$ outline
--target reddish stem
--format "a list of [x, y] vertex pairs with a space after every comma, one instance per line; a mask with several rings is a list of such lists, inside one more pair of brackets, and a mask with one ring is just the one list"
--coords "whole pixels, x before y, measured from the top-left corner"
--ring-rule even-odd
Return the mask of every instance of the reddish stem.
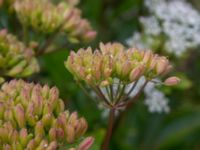
[[115, 109], [110, 109], [109, 118], [108, 126], [104, 140], [102, 145], [101, 150], [108, 150], [109, 148], [109, 144], [111, 139], [113, 127], [115, 118]]

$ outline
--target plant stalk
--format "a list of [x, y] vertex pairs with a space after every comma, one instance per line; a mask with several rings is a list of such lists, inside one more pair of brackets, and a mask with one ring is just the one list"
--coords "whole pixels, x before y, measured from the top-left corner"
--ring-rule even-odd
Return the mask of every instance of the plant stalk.
[[111, 110], [110, 108], [109, 119], [108, 126], [104, 140], [102, 145], [101, 150], [108, 150], [109, 148], [109, 144], [111, 139], [113, 127], [115, 119], [115, 110], [113, 107]]

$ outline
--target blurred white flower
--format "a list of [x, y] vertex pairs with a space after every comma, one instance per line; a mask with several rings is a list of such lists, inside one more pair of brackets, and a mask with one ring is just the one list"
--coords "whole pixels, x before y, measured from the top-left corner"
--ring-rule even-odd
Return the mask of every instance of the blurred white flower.
[[[163, 113], [168, 113], [170, 112], [169, 101], [167, 97], [162, 92], [162, 91], [157, 90], [154, 83], [150, 82], [146, 85], [146, 86], [144, 90], [145, 96], [144, 104], [148, 107], [149, 112], [154, 113], [160, 113], [165, 112]], [[137, 85], [133, 91], [131, 92], [130, 97], [132, 97], [137, 94], [140, 88], [141, 88], [145, 81], [145, 79], [146, 78], [142, 77], [137, 84]], [[135, 83], [133, 83], [128, 86], [126, 90], [129, 91], [132, 86]]]
[[165, 113], [169, 113], [170, 109], [168, 104], [169, 100], [167, 99], [163, 93], [158, 90], [154, 89], [150, 95], [146, 94], [145, 105], [149, 106], [148, 107], [149, 112], [155, 113], [154, 112], [160, 113], [165, 112]]
[[140, 20], [141, 24], [143, 25], [144, 31], [146, 34], [154, 35], [155, 36], [160, 34], [162, 30], [161, 29], [158, 21], [156, 17], [154, 16], [150, 16], [152, 17], [141, 17]]
[[145, 5], [149, 11], [150, 15], [146, 17], [141, 17], [140, 22], [143, 28], [143, 32], [134, 34], [132, 38], [128, 40], [128, 44], [132, 46], [135, 45], [137, 46], [136, 42], [140, 41], [139, 47], [140, 49], [143, 42], [143, 47], [150, 46], [147, 48], [151, 48], [154, 41], [155, 37], [160, 35], [164, 36], [164, 41], [161, 43], [164, 43], [164, 49], [171, 53], [173, 53], [177, 56], [181, 56], [185, 51], [189, 49], [196, 48], [200, 45], [200, 13], [192, 7], [193, 6], [184, 0], [145, 0]]
[[146, 98], [144, 102], [147, 106], [149, 111], [153, 113], [155, 112], [159, 113], [166, 112], [164, 113], [169, 113], [170, 109], [169, 104], [168, 106], [169, 101], [167, 97], [165, 96], [163, 92], [162, 92], [157, 89], [156, 90], [155, 84], [150, 82], [146, 87], [144, 93], [145, 91], [145, 94]]
[[139, 32], [135, 32], [137, 33], [134, 33], [132, 37], [126, 40], [127, 44], [131, 46], [132, 47], [138, 48], [139, 49], [148, 50], [154, 42], [154, 39], [149, 37], [145, 39], [145, 41], [144, 43], [144, 39], [143, 39], [141, 34]]

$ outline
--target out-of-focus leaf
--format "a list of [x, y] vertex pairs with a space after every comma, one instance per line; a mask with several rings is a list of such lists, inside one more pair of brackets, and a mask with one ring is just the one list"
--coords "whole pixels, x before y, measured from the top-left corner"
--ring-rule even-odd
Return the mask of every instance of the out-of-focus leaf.
[[161, 131], [160, 136], [158, 136], [157, 140], [156, 149], [161, 149], [168, 148], [172, 147], [178, 143], [182, 143], [187, 137], [193, 133], [198, 132], [200, 133], [200, 116], [199, 118], [200, 113], [198, 112], [196, 113], [192, 113], [191, 115], [182, 117], [183, 118], [176, 118], [171, 122], [165, 125], [165, 128]]

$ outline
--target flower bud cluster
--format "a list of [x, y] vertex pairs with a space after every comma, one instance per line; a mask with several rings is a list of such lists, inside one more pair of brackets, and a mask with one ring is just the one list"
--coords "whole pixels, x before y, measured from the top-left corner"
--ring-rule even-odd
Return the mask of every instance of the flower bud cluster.
[[37, 60], [34, 56], [34, 52], [31, 48], [27, 48], [22, 42], [18, 41], [16, 37], [11, 34], [7, 33], [8, 32], [4, 29], [2, 30], [0, 30], [0, 50], [1, 48], [0, 57], [0, 62], [1, 76], [20, 77], [25, 77], [30, 75], [34, 73], [39, 71], [39, 66]]
[[42, 0], [44, 1], [38, 0], [24, 0], [20, 1], [16, 1], [14, 5], [15, 6], [15, 10], [19, 19], [23, 26], [33, 28], [33, 29], [42, 33], [48, 34], [58, 32], [64, 32], [68, 37], [71, 42], [78, 42], [81, 40], [86, 42], [94, 39], [96, 35], [96, 32], [92, 30], [91, 26], [87, 20], [81, 18], [81, 13], [79, 9], [75, 8], [77, 1], [73, 0], [69, 0], [66, 2], [61, 2], [57, 5], [55, 5], [49, 1], [47, 0]]
[[151, 50], [144, 51], [132, 48], [126, 49], [122, 44], [116, 43], [111, 44], [111, 43], [106, 44], [100, 43], [100, 49], [93, 52], [91, 48], [85, 49], [87, 50], [81, 49], [76, 53], [72, 51], [65, 64], [68, 70], [74, 75], [77, 80], [84, 80], [87, 84], [91, 85], [102, 86], [106, 86], [114, 83], [113, 82], [114, 78], [118, 78], [124, 83], [128, 84], [137, 81], [140, 77], [145, 76], [146, 79], [151, 80], [159, 76], [162, 76], [166, 74], [170, 71], [172, 67], [166, 57], [155, 54]]
[[[76, 112], [71, 114], [67, 111], [64, 111], [64, 105], [63, 101], [59, 97], [59, 92], [56, 87], [50, 88], [46, 85], [42, 87], [39, 84], [27, 83], [21, 80], [13, 80], [8, 83], [4, 83], [0, 91], [0, 149], [21, 149], [36, 150], [34, 149], [43, 150], [55, 150], [61, 147], [70, 148], [72, 143], [76, 143], [79, 138], [83, 136], [87, 129], [87, 121], [83, 118], [79, 118]], [[93, 138], [86, 138], [78, 147], [85, 146], [89, 148], [93, 141]]]

